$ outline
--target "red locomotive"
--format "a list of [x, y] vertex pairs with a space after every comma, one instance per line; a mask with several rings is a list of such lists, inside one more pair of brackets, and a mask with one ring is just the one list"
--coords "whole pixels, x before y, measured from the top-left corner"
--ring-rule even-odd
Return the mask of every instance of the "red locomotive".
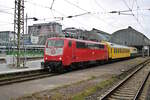
[[[81, 40], [68, 38], [64, 38], [54, 37], [56, 38], [51, 38], [47, 39], [46, 44], [44, 51], [44, 69], [48, 69], [55, 72], [61, 72], [65, 69], [73, 68], [72, 67], [72, 65], [76, 65], [89, 64], [87, 63], [98, 61], [98, 62], [106, 60], [108, 60], [108, 56], [107, 45], [102, 43], [90, 41]], [[76, 67], [78, 66], [73, 66]]]

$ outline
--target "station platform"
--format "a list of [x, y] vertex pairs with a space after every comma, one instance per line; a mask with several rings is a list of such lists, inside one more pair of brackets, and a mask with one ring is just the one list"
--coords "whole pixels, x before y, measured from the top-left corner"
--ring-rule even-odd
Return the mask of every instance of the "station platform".
[[41, 63], [43, 60], [42, 58], [41, 60], [27, 61], [25, 67], [26, 68], [16, 68], [5, 63], [0, 63], [0, 74], [6, 74], [10, 73], [21, 72], [33, 70], [37, 70], [41, 69]]
[[[25, 57], [28, 59], [34, 58], [32, 59], [37, 58], [44, 58], [41, 56], [31, 56], [33, 57], [30, 56]], [[6, 58], [6, 56], [0, 56], [0, 60], [5, 60]]]

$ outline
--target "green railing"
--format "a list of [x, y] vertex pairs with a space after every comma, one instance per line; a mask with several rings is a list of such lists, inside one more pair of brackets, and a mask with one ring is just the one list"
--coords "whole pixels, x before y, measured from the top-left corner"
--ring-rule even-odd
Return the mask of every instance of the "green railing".
[[[20, 52], [20, 57], [26, 56], [27, 57], [33, 56], [31, 57], [35, 56], [42, 57], [44, 56], [44, 51], [40, 50], [31, 50], [33, 51], [29, 50], [25, 51], [25, 53], [22, 49]], [[17, 56], [17, 51], [6, 51], [6, 54], [9, 55], [13, 55]]]

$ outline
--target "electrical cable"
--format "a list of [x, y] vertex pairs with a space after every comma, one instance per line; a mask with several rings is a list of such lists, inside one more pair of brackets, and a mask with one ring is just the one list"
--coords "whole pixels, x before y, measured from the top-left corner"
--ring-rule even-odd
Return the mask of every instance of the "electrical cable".
[[128, 8], [133, 15], [135, 19], [140, 26], [143, 30], [144, 32], [145, 30], [144, 28], [137, 18], [133, 12], [131, 8], [130, 8], [125, 0], [123, 0], [124, 3]]

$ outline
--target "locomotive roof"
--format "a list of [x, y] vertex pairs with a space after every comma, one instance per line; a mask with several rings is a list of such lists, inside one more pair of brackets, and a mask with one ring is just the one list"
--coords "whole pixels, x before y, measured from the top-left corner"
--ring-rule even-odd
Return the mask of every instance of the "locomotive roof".
[[55, 37], [51, 38], [48, 39], [58, 39], [71, 40], [82, 42], [93, 43], [97, 44], [101, 44], [106, 45], [105, 43], [98, 42], [86, 40], [82, 40], [71, 38], [58, 37]]

